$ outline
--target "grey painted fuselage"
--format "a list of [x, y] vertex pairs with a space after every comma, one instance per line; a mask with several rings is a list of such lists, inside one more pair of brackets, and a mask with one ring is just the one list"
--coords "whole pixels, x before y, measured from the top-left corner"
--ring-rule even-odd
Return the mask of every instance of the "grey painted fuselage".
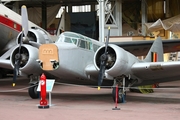
[[[93, 70], [95, 69], [93, 61], [94, 56], [95, 52], [103, 43], [99, 43], [99, 42], [89, 38], [83, 38], [84, 36], [79, 37], [71, 36], [66, 35], [67, 33], [66, 31], [65, 35], [60, 35], [64, 37], [65, 38], [59, 38], [59, 40], [54, 43], [58, 48], [59, 62], [59, 68], [55, 70], [51, 71], [49, 71], [47, 72], [58, 78], [66, 81], [71, 80], [77, 81], [78, 80], [82, 81], [89, 80], [97, 80], [97, 74], [94, 76], [89, 77], [86, 72], [88, 72], [84, 69], [86, 68], [90, 65], [93, 66]], [[70, 37], [75, 40], [73, 41], [66, 41], [67, 38], [71, 38]], [[85, 39], [89, 39], [90, 40], [85, 40]], [[76, 35], [75, 33], [74, 35]], [[95, 71], [97, 71], [96, 69]]]

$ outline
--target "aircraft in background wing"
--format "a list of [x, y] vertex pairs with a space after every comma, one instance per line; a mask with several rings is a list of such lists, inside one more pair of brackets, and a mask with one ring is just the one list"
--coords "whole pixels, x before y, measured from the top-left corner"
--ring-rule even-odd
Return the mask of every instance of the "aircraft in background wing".
[[[58, 39], [55, 43], [45, 44], [40, 44], [41, 42], [43, 43], [47, 40], [42, 31], [41, 32], [35, 29], [31, 29], [27, 30], [26, 29], [20, 33], [17, 38], [20, 44], [15, 47], [11, 52], [10, 56], [10, 60], [6, 59], [0, 59], [0, 66], [4, 68], [13, 68], [15, 72], [14, 75], [15, 77], [19, 72], [19, 75], [24, 75], [29, 76], [31, 86], [28, 90], [29, 94], [31, 98], [38, 98], [39, 96], [36, 91], [39, 80], [39, 76], [43, 73], [45, 73], [47, 77], [52, 76], [58, 81], [69, 83], [92, 85], [97, 85], [97, 87], [106, 86], [112, 86], [113, 90], [113, 99], [115, 99], [115, 86], [119, 84], [118, 97], [118, 102], [122, 102], [125, 94], [124, 88], [130, 86], [135, 86], [144, 85], [163, 82], [168, 81], [179, 80], [180, 76], [179, 72], [180, 68], [180, 62], [163, 62], [163, 47], [165, 51], [172, 52], [180, 50], [180, 40], [165, 40], [165, 47], [162, 43], [161, 37], [154, 41], [143, 41], [121, 42], [117, 45], [108, 43], [108, 37], [106, 44], [87, 37], [77, 33], [69, 32], [65, 32], [60, 35]], [[145, 55], [145, 51], [147, 51], [147, 57], [143, 60], [139, 60], [133, 53], [138, 54]], [[21, 44], [22, 39], [21, 37], [23, 33], [26, 41]], [[153, 57], [157, 62], [152, 62]], [[22, 16], [22, 18], [27, 20], [27, 18]], [[25, 11], [26, 7], [22, 7]], [[32, 39], [36, 40], [28, 41]], [[150, 47], [150, 50], [146, 49]], [[41, 41], [40, 43], [36, 41]], [[139, 52], [136, 51], [139, 49]]]

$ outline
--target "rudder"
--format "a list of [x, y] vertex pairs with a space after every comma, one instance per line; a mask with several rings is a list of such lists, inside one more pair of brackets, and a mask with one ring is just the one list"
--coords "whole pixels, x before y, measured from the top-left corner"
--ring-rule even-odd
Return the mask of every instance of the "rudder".
[[163, 46], [161, 37], [157, 37], [157, 38], [153, 43], [145, 59], [143, 60], [146, 62], [159, 62], [164, 61], [164, 57], [163, 54], [164, 54], [163, 50]]

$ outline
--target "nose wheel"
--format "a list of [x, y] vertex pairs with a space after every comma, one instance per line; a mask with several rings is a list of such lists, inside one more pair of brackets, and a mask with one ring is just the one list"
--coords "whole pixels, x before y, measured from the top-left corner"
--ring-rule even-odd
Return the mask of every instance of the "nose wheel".
[[34, 83], [31, 83], [29, 88], [28, 91], [29, 95], [32, 99], [36, 99], [39, 98], [39, 92], [37, 90], [38, 84]]
[[30, 82], [28, 90], [29, 95], [32, 99], [36, 99], [39, 98], [39, 92], [37, 91], [39, 80], [39, 76], [37, 76], [33, 75], [35, 76], [31, 75], [30, 78]]

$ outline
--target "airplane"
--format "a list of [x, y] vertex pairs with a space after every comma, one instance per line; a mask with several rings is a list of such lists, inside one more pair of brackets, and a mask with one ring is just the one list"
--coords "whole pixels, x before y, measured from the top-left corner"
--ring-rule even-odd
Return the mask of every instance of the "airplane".
[[[65, 82], [69, 82], [79, 84], [85, 83], [84, 84], [93, 85], [97, 84], [98, 90], [101, 85], [104, 86], [110, 86], [113, 88], [112, 91], [114, 102], [115, 100], [115, 87], [118, 83], [119, 86], [118, 91], [118, 102], [123, 102], [123, 98], [126, 94], [125, 91], [125, 87], [132, 87], [136, 86], [147, 85], [175, 80], [179, 80], [180, 75], [178, 70], [180, 70], [180, 62], [163, 62], [163, 46], [161, 38], [159, 37], [154, 41], [145, 59], [141, 60], [134, 55], [120, 47], [114, 44], [108, 44], [108, 42], [105, 44], [82, 35], [77, 33], [69, 32], [65, 32], [60, 35], [58, 40], [52, 44], [44, 44], [40, 46], [39, 51], [39, 59], [38, 59], [40, 67], [47, 73], [53, 75], [57, 81]], [[137, 44], [143, 42], [144, 45], [148, 45], [143, 41], [133, 42], [129, 43], [128, 47], [135, 43]], [[168, 43], [177, 41], [166, 40]], [[152, 62], [153, 55], [156, 62]], [[56, 53], [56, 57], [52, 56]]]
[[[122, 102], [126, 94], [125, 88], [130, 87], [142, 85], [146, 85], [170, 81], [179, 80], [180, 76], [179, 72], [180, 68], [180, 61], [170, 62], [163, 62], [163, 52], [172, 52], [180, 50], [180, 40], [163, 40], [159, 37], [154, 41], [140, 41], [122, 42], [114, 44], [115, 43], [109, 43], [110, 28], [106, 39], [106, 43], [98, 41], [80, 34], [72, 32], [64, 32], [60, 34], [58, 39], [53, 43], [48, 43], [42, 44], [33, 41], [45, 41], [44, 32], [35, 31], [36, 29], [32, 33], [32, 29], [27, 29], [27, 22], [21, 23], [24, 29], [19, 34], [16, 39], [19, 44], [15, 46], [12, 50], [6, 51], [11, 54], [5, 54], [10, 57], [4, 59], [0, 58], [0, 66], [7, 69], [11, 69], [15, 70], [14, 75], [13, 83], [15, 84], [17, 76], [28, 76], [30, 80], [30, 86], [28, 90], [29, 96], [34, 99], [39, 97], [37, 90], [39, 79], [41, 74], [45, 73], [47, 77], [53, 77], [57, 81], [69, 83], [81, 84], [85, 85], [96, 85], [97, 88], [110, 86], [112, 89], [113, 100], [115, 101], [116, 94], [115, 87], [117, 85], [119, 86], [118, 91], [118, 102]], [[28, 21], [26, 13], [27, 11], [25, 6], [23, 6], [22, 10], [24, 14], [22, 14], [22, 18], [24, 21]], [[146, 55], [145, 59], [143, 60], [138, 59], [136, 55]], [[30, 40], [36, 38], [36, 40]], [[153, 59], [155, 60], [153, 63]]]
[[[10, 56], [6, 55], [8, 54], [3, 54], [8, 51], [9, 53], [12, 52], [13, 48], [18, 44], [18, 40], [16, 40], [16, 39], [18, 35], [21, 31], [21, 26], [22, 28], [21, 21], [21, 16], [7, 7], [1, 3], [0, 4], [0, 31], [1, 29], [0, 36], [0, 43], [1, 41], [0, 48], [1, 48], [0, 53], [0, 58], [5, 59]], [[52, 37], [49, 33], [30, 21], [28, 21], [28, 29], [31, 29], [28, 34], [28, 36], [31, 36], [31, 41], [33, 40], [38, 43], [48, 43], [53, 41], [56, 37]], [[0, 78], [4, 76], [11, 71], [4, 69], [0, 67]], [[35, 38], [36, 36], [39, 37], [43, 38], [43, 37], [47, 40]], [[40, 37], [38, 34], [41, 34], [39, 33], [42, 32]], [[37, 31], [39, 32], [36, 32]], [[42, 34], [43, 33], [45, 34]]]

